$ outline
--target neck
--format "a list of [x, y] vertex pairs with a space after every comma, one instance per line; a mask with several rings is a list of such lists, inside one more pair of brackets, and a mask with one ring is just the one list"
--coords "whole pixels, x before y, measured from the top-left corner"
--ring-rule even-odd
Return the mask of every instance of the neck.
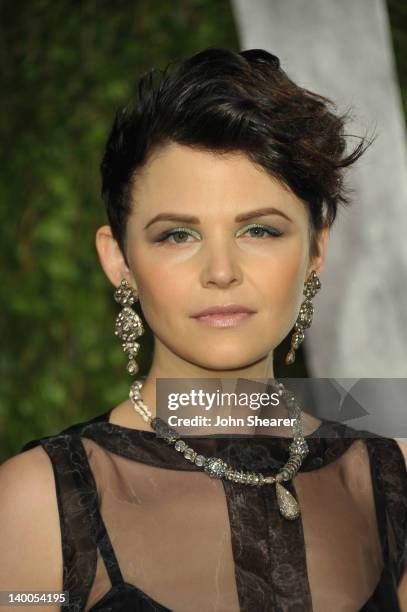
[[[215, 389], [209, 378], [214, 381], [222, 393], [233, 393], [265, 391], [264, 383], [274, 379], [274, 375], [272, 362], [273, 356], [272, 352], [263, 358], [252, 364], [243, 367], [226, 370], [204, 368], [178, 358], [160, 348], [154, 355], [152, 366], [143, 383], [141, 394], [143, 402], [147, 405], [153, 417], [157, 416], [156, 405], [156, 383], [159, 378], [180, 379], [179, 384], [183, 385], [182, 390], [186, 392], [198, 386], [212, 393]], [[129, 398], [112, 410], [109, 419], [110, 423], [133, 429], [152, 431], [151, 427], [136, 411]], [[302, 418], [305, 435], [316, 429], [321, 422], [303, 409]], [[291, 427], [285, 426], [281, 428], [273, 426], [269, 428], [265, 427], [255, 429], [255, 433], [289, 436], [292, 434]], [[239, 410], [239, 417], [260, 413], [260, 410], [254, 411], [246, 406], [232, 406], [228, 409], [230, 414], [235, 416]], [[289, 417], [286, 408], [282, 406], [272, 408], [272, 417]], [[188, 435], [204, 435], [210, 433], [206, 427], [204, 432], [200, 426], [188, 428]], [[243, 431], [240, 426], [237, 433], [253, 433], [253, 428], [249, 427]], [[195, 385], [189, 384], [187, 379], [195, 379]], [[225, 427], [215, 433], [222, 435], [225, 431]], [[222, 416], [228, 411], [222, 406]], [[256, 381], [260, 382], [258, 388], [254, 386]], [[229, 426], [228, 432], [232, 431]]]
[[[200, 415], [210, 417], [211, 425], [196, 422], [184, 428], [174, 425], [176, 429], [189, 435], [203, 435], [211, 433], [252, 433], [256, 428], [250, 425], [246, 425], [246, 416], [260, 414], [261, 410], [256, 410], [246, 405], [222, 405], [216, 404], [215, 391], [222, 393], [236, 394], [260, 392], [266, 392], [265, 382], [274, 378], [273, 365], [273, 352], [269, 353], [257, 361], [253, 363], [231, 369], [211, 369], [186, 361], [170, 352], [164, 345], [156, 341], [155, 346], [152, 366], [143, 384], [141, 394], [143, 402], [148, 406], [153, 417], [160, 416], [167, 421], [167, 416], [175, 416], [190, 417]], [[212, 396], [213, 403], [210, 409], [205, 410], [200, 407], [186, 406], [172, 412], [160, 410], [157, 416], [157, 400], [159, 405], [163, 405], [156, 394], [158, 379], [172, 379], [177, 393], [189, 393], [193, 390], [199, 388], [201, 392]], [[215, 423], [219, 423], [218, 418], [230, 417], [243, 419], [245, 424], [243, 428], [240, 420], [236, 430], [233, 425], [227, 427], [213, 429]], [[273, 411], [273, 416], [288, 417], [285, 409], [280, 407], [280, 411], [275, 406], [267, 412]], [[143, 423], [146, 429], [150, 429], [150, 425], [143, 421], [141, 416], [139, 416], [137, 427]], [[291, 431], [290, 427], [285, 427], [286, 432]], [[259, 384], [258, 388], [254, 386], [256, 380]], [[252, 382], [244, 383], [245, 379]]]

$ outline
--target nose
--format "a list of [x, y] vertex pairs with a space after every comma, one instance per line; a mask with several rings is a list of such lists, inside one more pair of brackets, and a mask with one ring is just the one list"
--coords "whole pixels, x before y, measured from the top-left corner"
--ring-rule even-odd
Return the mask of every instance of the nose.
[[201, 273], [201, 282], [204, 287], [209, 287], [214, 286], [222, 288], [226, 288], [232, 285], [239, 285], [242, 281], [243, 275], [238, 250], [234, 244], [223, 239], [220, 239], [207, 244], [203, 254], [203, 263]]

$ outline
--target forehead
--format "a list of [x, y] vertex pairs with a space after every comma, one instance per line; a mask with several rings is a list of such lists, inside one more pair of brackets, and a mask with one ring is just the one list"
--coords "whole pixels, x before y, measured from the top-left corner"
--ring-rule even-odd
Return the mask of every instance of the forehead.
[[278, 206], [289, 214], [302, 216], [306, 213], [303, 202], [287, 187], [249, 159], [243, 152], [221, 153], [198, 149], [175, 143], [170, 143], [156, 150], [142, 169], [136, 173], [133, 189], [134, 212], [144, 218], [170, 208], [174, 212], [193, 211], [197, 214], [214, 214], [243, 212], [251, 206]]

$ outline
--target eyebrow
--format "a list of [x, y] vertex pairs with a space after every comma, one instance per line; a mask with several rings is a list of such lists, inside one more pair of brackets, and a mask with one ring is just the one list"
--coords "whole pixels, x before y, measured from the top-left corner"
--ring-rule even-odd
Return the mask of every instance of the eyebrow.
[[[154, 223], [165, 220], [172, 221], [176, 221], [193, 224], [199, 224], [200, 221], [198, 217], [188, 215], [184, 215], [168, 212], [170, 213], [161, 213], [152, 218], [147, 224], [144, 229], [146, 229]], [[280, 215], [289, 221], [293, 221], [285, 213], [278, 209], [271, 207], [258, 209], [237, 215], [234, 222], [239, 222], [271, 214]]]

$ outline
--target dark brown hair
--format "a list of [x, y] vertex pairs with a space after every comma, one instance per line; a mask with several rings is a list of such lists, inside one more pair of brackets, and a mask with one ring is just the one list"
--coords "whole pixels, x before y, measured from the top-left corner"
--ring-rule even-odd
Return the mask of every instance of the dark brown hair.
[[154, 148], [172, 142], [206, 150], [221, 152], [242, 151], [254, 162], [262, 167], [272, 176], [291, 189], [307, 205], [310, 221], [311, 256], [317, 253], [316, 232], [324, 225], [331, 226], [335, 219], [339, 204], [348, 205], [351, 190], [345, 187], [342, 170], [354, 163], [374, 140], [363, 136], [354, 150], [346, 154], [346, 137], [344, 131], [350, 111], [338, 116], [332, 101], [295, 84], [281, 68], [279, 58], [263, 50], [248, 50], [240, 53], [225, 49], [210, 48], [162, 71], [152, 70], [140, 79], [138, 101], [118, 112], [109, 137], [101, 166], [102, 176], [102, 195], [106, 203], [109, 222], [114, 236], [125, 257], [126, 222], [131, 210], [131, 188], [138, 169], [144, 165]]

